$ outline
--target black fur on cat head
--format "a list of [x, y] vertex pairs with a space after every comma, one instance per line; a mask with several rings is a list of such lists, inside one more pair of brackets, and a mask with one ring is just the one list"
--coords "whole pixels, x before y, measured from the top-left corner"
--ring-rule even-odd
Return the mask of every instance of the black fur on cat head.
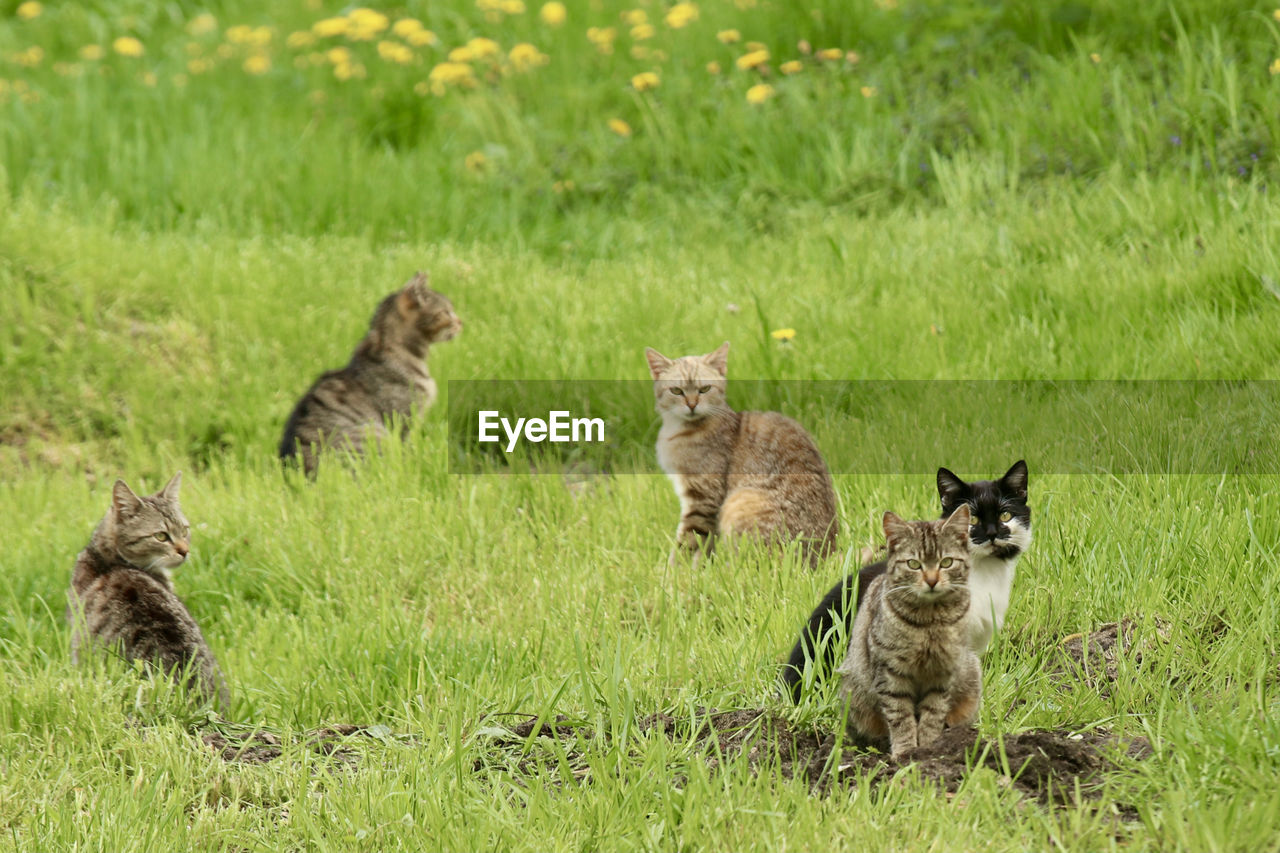
[[1031, 543], [1031, 513], [1027, 502], [1028, 470], [1024, 460], [1019, 460], [998, 480], [965, 482], [947, 468], [938, 468], [937, 484], [943, 518], [949, 517], [961, 504], [969, 504], [971, 516], [970, 539], [975, 557], [990, 557], [1006, 560], [1018, 557]]

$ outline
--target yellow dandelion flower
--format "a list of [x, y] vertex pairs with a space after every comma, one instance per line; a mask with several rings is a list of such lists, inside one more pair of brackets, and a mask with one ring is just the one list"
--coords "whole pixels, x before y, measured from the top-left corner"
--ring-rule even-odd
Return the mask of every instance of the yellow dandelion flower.
[[721, 30], [717, 34], [717, 38], [721, 43], [728, 44], [732, 44], [741, 41], [741, 34], [739, 30], [735, 29]]
[[651, 58], [652, 52], [649, 47], [642, 45], [633, 45], [629, 51], [631, 57], [637, 60], [646, 60]]
[[244, 71], [253, 75], [261, 75], [267, 73], [271, 68], [271, 60], [266, 54], [256, 54], [246, 58], [242, 65]]
[[411, 35], [416, 32], [422, 31], [424, 28], [421, 22], [414, 18], [403, 18], [396, 21], [392, 28], [392, 33], [399, 38], [406, 39]]
[[749, 88], [746, 94], [746, 100], [751, 104], [760, 104], [772, 97], [775, 93], [774, 89], [771, 85], [765, 84], [758, 84]]
[[439, 44], [439, 39], [435, 33], [429, 30], [424, 29], [409, 34], [406, 38], [409, 44], [416, 47], [433, 46]]
[[348, 47], [338, 46], [325, 51], [325, 58], [333, 65], [338, 65], [350, 63], [352, 56], [351, 50]]
[[537, 46], [527, 43], [520, 43], [513, 46], [508, 55], [514, 69], [518, 72], [525, 72], [549, 63], [549, 57], [538, 50]]
[[619, 118], [610, 118], [607, 123], [610, 130], [620, 137], [627, 138], [631, 136], [633, 131], [629, 124], [625, 121]]
[[706, 64], [706, 71], [712, 75], [717, 75], [721, 73], [721, 66], [719, 62], [715, 61], [711, 61]]
[[617, 36], [617, 29], [613, 27], [602, 28], [596, 27], [590, 27], [587, 31], [587, 39], [595, 45], [599, 53], [607, 55], [613, 53], [613, 43]]
[[383, 40], [378, 43], [377, 50], [380, 57], [385, 61], [397, 64], [409, 64], [414, 61], [414, 53], [406, 46], [397, 42]]
[[1090, 59], [1094, 64], [1099, 64], [1103, 58], [1097, 52], [1088, 54]]
[[477, 59], [474, 53], [469, 47], [461, 46], [450, 50], [448, 57], [450, 63], [467, 63]]
[[553, 192], [558, 195], [564, 194], [574, 191], [576, 187], [575, 182], [571, 179], [560, 181], [554, 182], [552, 186]]
[[487, 156], [482, 151], [474, 151], [465, 156], [464, 165], [467, 170], [473, 173], [481, 173], [487, 168], [488, 162]]
[[193, 36], [198, 36], [207, 34], [216, 30], [218, 25], [217, 19], [211, 14], [204, 13], [198, 15], [189, 22], [186, 27], [186, 31]]
[[474, 72], [471, 66], [463, 63], [449, 61], [437, 64], [428, 75], [428, 80], [434, 93], [443, 94], [447, 86], [469, 86], [475, 83]]
[[790, 75], [800, 73], [803, 69], [803, 63], [799, 59], [780, 63], [779, 69], [783, 74]]
[[270, 43], [274, 36], [274, 31], [271, 27], [261, 26], [251, 30], [248, 37], [247, 43], [254, 46], [260, 47], [264, 47]]
[[1276, 75], [1280, 74], [1280, 58], [1276, 58], [1269, 66], [1269, 71], [1271, 75]]
[[43, 7], [41, 3], [34, 0], [29, 0], [22, 3], [17, 7], [16, 12], [17, 16], [23, 20], [31, 20], [40, 16], [43, 11]]
[[346, 34], [351, 27], [350, 21], [345, 17], [332, 17], [318, 21], [312, 25], [312, 31], [318, 38], [327, 38]]
[[101, 59], [105, 54], [104, 49], [99, 45], [91, 44], [83, 46], [79, 49], [78, 54], [83, 60], [92, 61]]
[[751, 70], [763, 65], [769, 60], [770, 56], [768, 50], [756, 50], [739, 57], [736, 61], [737, 67], [742, 70]]
[[763, 50], [767, 50], [767, 46], [765, 43], [757, 41], [749, 41], [744, 45], [744, 49], [748, 52], [751, 52]]
[[797, 48], [801, 54], [808, 56], [812, 53], [812, 46], [806, 39], [800, 39], [797, 44]]
[[41, 64], [45, 55], [44, 49], [39, 46], [33, 46], [14, 55], [13, 59], [19, 66], [31, 68]]
[[466, 46], [472, 53], [476, 59], [484, 59], [498, 56], [501, 52], [501, 48], [497, 42], [491, 39], [480, 37], [469, 40]]
[[543, 5], [540, 10], [539, 15], [542, 22], [550, 26], [559, 26], [563, 24], [567, 18], [567, 10], [564, 4], [558, 0], [552, 0]]
[[1278, 21], [1280, 21], [1280, 8], [1273, 11], [1273, 18]]
[[668, 27], [672, 29], [680, 29], [699, 18], [699, 10], [694, 2], [678, 2], [669, 9], [664, 19]]
[[785, 342], [790, 341], [796, 337], [796, 330], [793, 328], [782, 328], [780, 329], [774, 330], [769, 334], [773, 339]]
[[315, 44], [317, 38], [314, 33], [307, 31], [297, 31], [290, 34], [286, 39], [286, 46], [291, 49], [301, 49], [309, 47]]
[[339, 63], [334, 66], [334, 75], [336, 79], [344, 82], [350, 79], [354, 74], [354, 67], [352, 63], [347, 62]]
[[253, 32], [253, 28], [246, 25], [236, 25], [227, 29], [225, 36], [228, 42], [235, 44], [243, 44], [251, 41]]
[[830, 61], [835, 61], [843, 58], [844, 54], [843, 50], [839, 48], [826, 48], [818, 51], [816, 55], [820, 59]]
[[190, 59], [187, 64], [187, 70], [192, 76], [196, 76], [211, 70], [213, 66], [213, 62], [208, 59], [198, 59]]
[[633, 27], [630, 31], [631, 38], [636, 41], [642, 41], [653, 37], [656, 31], [653, 25], [645, 23]]
[[140, 75], [140, 81], [147, 87], [155, 87], [158, 81], [155, 73], [151, 72], [146, 72]]
[[636, 27], [648, 23], [648, 19], [647, 12], [642, 9], [633, 9], [631, 10], [626, 10], [620, 13], [620, 17], [624, 24], [630, 27]]
[[860, 60], [860, 53], [851, 50], [846, 52], [845, 57], [846, 62], [852, 65], [857, 64]]
[[633, 76], [630, 81], [633, 88], [638, 92], [645, 92], [657, 88], [660, 84], [660, 79], [657, 73], [653, 72], [642, 72]]
[[353, 40], [372, 40], [375, 36], [388, 28], [390, 22], [386, 15], [368, 8], [358, 7], [348, 13], [349, 28], [346, 35]]
[[861, 95], [865, 98], [870, 98], [875, 97], [878, 93], [878, 89], [874, 86], [864, 86], [860, 88]]
[[135, 58], [142, 56], [145, 52], [144, 44], [136, 38], [128, 36], [124, 36], [115, 39], [112, 44], [113, 50], [118, 54], [122, 56]]
[[525, 3], [521, 0], [503, 0], [500, 4], [500, 10], [507, 15], [512, 16], [522, 14], [526, 11]]

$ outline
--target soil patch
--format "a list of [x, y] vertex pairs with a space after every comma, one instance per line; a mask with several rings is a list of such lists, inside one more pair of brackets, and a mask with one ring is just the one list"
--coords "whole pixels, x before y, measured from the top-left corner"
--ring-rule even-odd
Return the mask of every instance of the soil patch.
[[1144, 634], [1134, 619], [1125, 618], [1118, 622], [1105, 623], [1093, 632], [1072, 634], [1060, 641], [1060, 653], [1050, 665], [1049, 675], [1060, 683], [1083, 681], [1106, 699], [1111, 695], [1110, 686], [1117, 681], [1120, 660], [1127, 658], [1136, 666], [1141, 666], [1145, 652], [1149, 652], [1156, 643], [1170, 642], [1171, 628], [1167, 622], [1156, 620], [1152, 631]]
[[[284, 755], [288, 746], [277, 734], [263, 730], [241, 733], [212, 731], [201, 734], [201, 742], [229, 763], [260, 765], [274, 761]], [[357, 746], [360, 738], [373, 738], [384, 741], [391, 737], [390, 730], [383, 726], [362, 726], [347, 724], [335, 724], [307, 732], [300, 740], [300, 746], [317, 754], [331, 758], [341, 764], [353, 767], [359, 763], [361, 753]]]

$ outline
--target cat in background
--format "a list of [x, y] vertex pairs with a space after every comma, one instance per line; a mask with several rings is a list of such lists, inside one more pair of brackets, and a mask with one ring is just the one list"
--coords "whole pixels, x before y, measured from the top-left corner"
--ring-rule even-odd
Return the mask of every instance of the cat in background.
[[300, 455], [306, 475], [314, 479], [321, 450], [336, 446], [360, 455], [368, 441], [386, 436], [388, 421], [395, 415], [402, 419], [401, 435], [407, 432], [407, 419], [430, 406], [436, 396], [436, 383], [427, 370], [426, 361], [429, 345], [451, 340], [461, 331], [462, 323], [448, 298], [428, 287], [428, 276], [419, 271], [403, 288], [384, 297], [373, 314], [369, 330], [344, 368], [323, 373], [300, 399], [288, 419], [279, 448], [280, 458], [291, 463]]
[[91, 642], [116, 650], [127, 660], [144, 660], [176, 678], [186, 675], [189, 686], [205, 700], [217, 702], [225, 709], [230, 701], [214, 658], [193, 618], [175, 592], [169, 572], [188, 559], [190, 527], [178, 504], [178, 492], [182, 476], [180, 472], [157, 494], [138, 497], [121, 479], [114, 483], [111, 506], [93, 533], [88, 546], [78, 555], [73, 571], [68, 615], [73, 624], [72, 659], [78, 663], [81, 650]]
[[[1025, 460], [1019, 460], [998, 480], [966, 482], [947, 469], [939, 468], [936, 479], [943, 519], [965, 504], [970, 508], [971, 569], [969, 582], [972, 601], [967, 622], [971, 647], [982, 655], [996, 630], [1002, 626], [1009, 603], [1017, 562], [1032, 540], [1030, 509], [1028, 503], [1028, 470]], [[835, 584], [812, 612], [781, 672], [786, 691], [794, 701], [799, 701], [803, 685], [802, 675], [807, 660], [813, 663], [815, 681], [826, 679], [839, 652], [838, 644], [826, 641], [824, 650], [818, 651], [836, 624], [844, 624], [847, 633], [870, 583], [887, 569], [887, 562], [881, 561], [866, 566]]]
[[682, 551], [693, 553], [695, 563], [702, 554], [711, 552], [718, 537], [747, 536], [776, 544], [798, 541], [811, 566], [833, 550], [838, 530], [835, 493], [827, 467], [813, 440], [799, 423], [776, 412], [735, 412], [726, 401], [728, 341], [708, 355], [669, 359], [650, 347], [645, 352], [654, 384], [655, 406], [663, 421], [656, 444], [659, 464], [671, 480], [680, 501], [681, 513], [672, 560]]
[[842, 675], [842, 690], [849, 702], [848, 723], [857, 735], [880, 746], [886, 740], [895, 760], [911, 749], [933, 743], [947, 726], [967, 725], [975, 717], [981, 700], [981, 668], [966, 625], [970, 604], [970, 516], [968, 504], [963, 504], [945, 520], [906, 522], [890, 511], [882, 519], [887, 542], [886, 569], [870, 582], [856, 616], [846, 658], [837, 671]]

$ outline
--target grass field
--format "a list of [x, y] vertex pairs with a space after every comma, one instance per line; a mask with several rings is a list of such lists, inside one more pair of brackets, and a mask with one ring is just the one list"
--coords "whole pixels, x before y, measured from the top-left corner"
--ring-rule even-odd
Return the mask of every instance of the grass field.
[[[1047, 470], [1028, 446], [1035, 543], [1021, 564], [1006, 627], [985, 659], [980, 733], [989, 739], [1039, 728], [1150, 738], [1150, 757], [1121, 761], [1095, 794], [1052, 807], [1021, 797], [997, 771], [975, 768], [949, 798], [907, 771], [888, 783], [837, 784], [821, 795], [778, 771], [782, 757], [720, 755], [704, 741], [643, 728], [655, 712], [692, 722], [703, 709], [762, 709], [801, 730], [838, 731], [842, 707], [832, 688], [792, 706], [777, 695], [776, 669], [810, 608], [843, 570], [754, 553], [667, 568], [678, 503], [659, 471], [566, 481], [555, 476], [449, 474], [447, 380], [645, 379], [644, 346], [675, 356], [730, 342], [732, 379], [1280, 379], [1279, 14], [1270, 5], [1106, 0], [1035, 4], [882, 0], [526, 3], [452, 0], [359, 11], [326, 3], [160, 3], [120, 0], [45, 5], [0, 3], [0, 555], [0, 850], [827, 850], [1280, 850], [1280, 568], [1280, 480], [1225, 470], [1122, 476]], [[106, 509], [115, 477], [154, 492], [179, 468], [194, 553], [175, 581], [229, 679], [234, 705], [220, 720], [110, 661], [72, 667], [63, 611], [72, 562]], [[284, 482], [273, 453], [290, 406], [319, 371], [344, 363], [379, 297], [426, 268], [466, 321], [463, 335], [430, 354], [443, 399], [408, 436], [350, 476], [332, 464], [310, 488]], [[928, 475], [837, 475], [845, 548], [874, 543], [880, 512], [931, 517], [937, 501]], [[1106, 685], [1052, 674], [1063, 638], [1131, 618], [1137, 643]], [[280, 745], [275, 761], [227, 761], [202, 740], [260, 729]], [[528, 716], [565, 717], [578, 734], [554, 738], [503, 736]], [[308, 743], [319, 728], [369, 726], [330, 757]], [[980, 449], [935, 461], [969, 477], [995, 476]], [[991, 425], [1019, 420], [1017, 408], [989, 413]], [[925, 403], [920, 421], [948, 418]]]

